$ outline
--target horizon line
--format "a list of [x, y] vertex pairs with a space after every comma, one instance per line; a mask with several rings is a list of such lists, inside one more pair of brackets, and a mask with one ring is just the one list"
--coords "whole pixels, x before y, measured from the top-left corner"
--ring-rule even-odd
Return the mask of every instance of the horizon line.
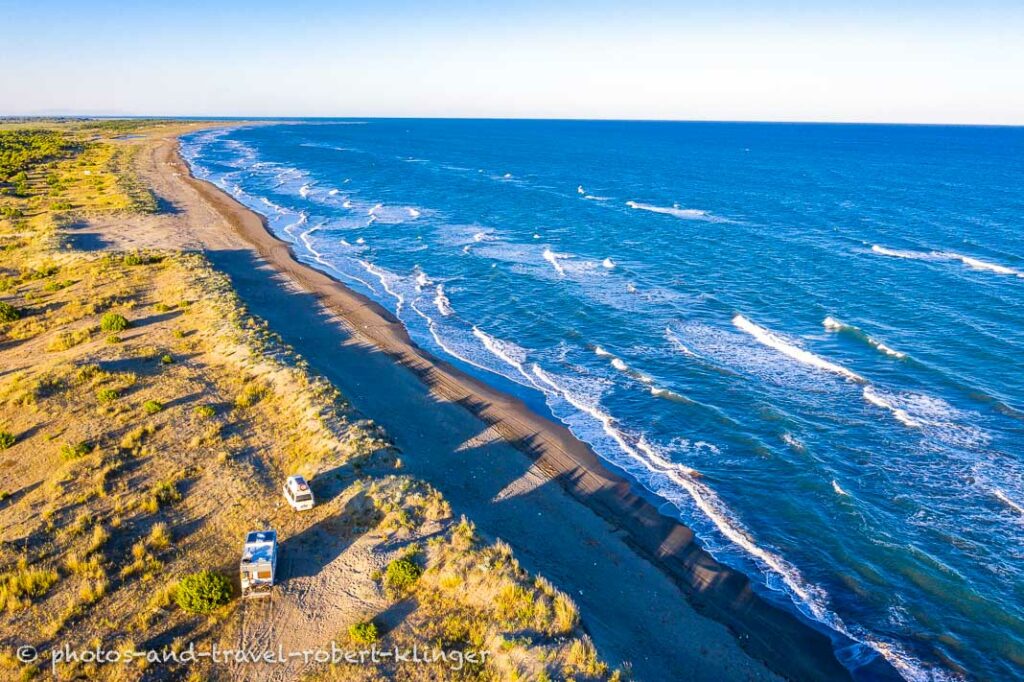
[[846, 120], [837, 121], [796, 119], [743, 119], [629, 118], [532, 116], [518, 117], [490, 116], [399, 116], [377, 115], [364, 116], [342, 115], [333, 116], [327, 115], [204, 115], [156, 114], [76, 113], [52, 113], [12, 114], [0, 113], [0, 121], [12, 119], [69, 119], [148, 120], [165, 119], [169, 120], [224, 121], [238, 122], [245, 121], [271, 122], [275, 121], [342, 120], [398, 120], [509, 121], [660, 123], [758, 124], [773, 125], [838, 125], [933, 127], [973, 127], [1024, 128], [1024, 123], [929, 122], [913, 121], [868, 121]]

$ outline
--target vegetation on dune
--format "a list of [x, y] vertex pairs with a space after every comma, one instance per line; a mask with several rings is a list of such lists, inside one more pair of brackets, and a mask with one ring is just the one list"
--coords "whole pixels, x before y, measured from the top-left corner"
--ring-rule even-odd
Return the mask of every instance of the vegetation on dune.
[[14, 193], [25, 197], [29, 192], [27, 172], [43, 162], [68, 155], [74, 148], [74, 143], [68, 136], [60, 132], [50, 130], [29, 129], [25, 130], [0, 130], [0, 192], [4, 189], [13, 189]]
[[120, 332], [126, 330], [130, 325], [127, 319], [122, 315], [115, 313], [107, 313], [101, 318], [100, 327], [103, 332]]
[[361, 621], [350, 626], [348, 631], [350, 640], [355, 644], [364, 646], [374, 644], [379, 640], [379, 631], [375, 623], [371, 621]]
[[20, 313], [18, 309], [8, 303], [0, 301], [0, 323], [13, 322], [19, 319]]
[[175, 601], [180, 607], [188, 612], [202, 614], [209, 613], [225, 605], [230, 601], [232, 593], [231, 584], [227, 576], [207, 570], [185, 576], [178, 584], [175, 593]]
[[[394, 661], [378, 671], [328, 667], [307, 670], [309, 679], [612, 679], [581, 627], [576, 606], [568, 596], [519, 567], [506, 544], [483, 540], [469, 521], [455, 519], [445, 497], [422, 481], [397, 474], [401, 462], [378, 427], [355, 412], [331, 384], [316, 375], [266, 324], [251, 315], [222, 276], [200, 255], [166, 251], [84, 252], [73, 249], [71, 220], [148, 210], [133, 170], [136, 158], [128, 140], [111, 140], [164, 122], [80, 121], [24, 138], [0, 177], [0, 403], [0, 628], [12, 640], [44, 647], [59, 637], [73, 646], [112, 645], [136, 646], [237, 645], [240, 634], [229, 567], [237, 565], [242, 537], [260, 521], [278, 529], [287, 552], [307, 552], [302, 536], [317, 532], [317, 548], [371, 558], [364, 572], [347, 567], [344, 581], [359, 597], [359, 623], [329, 622], [336, 638], [352, 644], [487, 650], [492, 658], [454, 673], [445, 666], [409, 666]], [[280, 481], [298, 471], [329, 490], [312, 511], [294, 515], [280, 500]], [[62, 679], [137, 679], [147, 672], [79, 663], [62, 670]], [[0, 644], [0, 678], [37, 675]], [[165, 671], [173, 678], [221, 679], [224, 672], [202, 665]], [[409, 613], [398, 626], [386, 626], [391, 608]], [[10, 138], [0, 135], [0, 149], [15, 150]]]

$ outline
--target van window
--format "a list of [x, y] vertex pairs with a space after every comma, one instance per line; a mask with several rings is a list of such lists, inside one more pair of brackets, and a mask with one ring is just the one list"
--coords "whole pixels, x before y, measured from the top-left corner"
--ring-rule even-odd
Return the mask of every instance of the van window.
[[272, 576], [272, 572], [268, 570], [261, 570], [256, 573], [258, 579], [265, 580], [269, 580]]
[[303, 502], [313, 500], [312, 495], [308, 494], [300, 494], [295, 497], [296, 502]]

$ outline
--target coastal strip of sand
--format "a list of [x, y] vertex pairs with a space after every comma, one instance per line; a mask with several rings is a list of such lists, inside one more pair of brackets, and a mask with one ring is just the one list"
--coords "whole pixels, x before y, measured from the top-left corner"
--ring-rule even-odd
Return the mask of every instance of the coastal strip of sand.
[[[203, 250], [214, 265], [228, 274], [243, 301], [348, 397], [354, 407], [383, 426], [401, 451], [405, 470], [441, 489], [456, 511], [472, 518], [482, 532], [508, 541], [526, 568], [544, 573], [576, 599], [600, 652], [611, 661], [630, 661], [637, 680], [804, 679], [849, 679], [828, 637], [798, 617], [757, 595], [746, 576], [717, 562], [698, 545], [691, 530], [657, 510], [563, 426], [530, 410], [527, 406], [416, 346], [398, 320], [381, 306], [295, 258], [288, 245], [269, 233], [264, 219], [210, 183], [194, 178], [178, 153], [177, 137], [166, 134], [140, 141], [139, 172], [149, 182], [165, 210], [126, 232], [113, 223], [91, 225], [98, 238], [121, 248], [157, 247]], [[875, 678], [897, 678], [888, 665], [880, 662], [870, 671]]]

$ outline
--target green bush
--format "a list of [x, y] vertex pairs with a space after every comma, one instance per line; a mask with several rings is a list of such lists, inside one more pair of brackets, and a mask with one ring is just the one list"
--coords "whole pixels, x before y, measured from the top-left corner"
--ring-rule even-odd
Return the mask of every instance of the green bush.
[[176, 486], [173, 482], [163, 481], [156, 484], [152, 490], [152, 498], [159, 504], [167, 504], [180, 501], [182, 497]]
[[102, 388], [97, 390], [96, 394], [97, 398], [100, 402], [112, 402], [117, 400], [120, 396], [120, 394], [118, 390], [111, 388]]
[[143, 404], [143, 408], [144, 412], [148, 415], [152, 415], [162, 411], [163, 405], [159, 402], [155, 400], [148, 400]]
[[0, 322], [13, 322], [20, 318], [20, 311], [16, 308], [5, 302], [0, 302]]
[[167, 365], [171, 364], [175, 361], [172, 356], [168, 354], [164, 354], [160, 359], [160, 364]]
[[379, 632], [377, 626], [371, 621], [356, 623], [350, 626], [348, 630], [349, 636], [353, 643], [360, 645], [370, 645], [376, 643], [379, 638]]
[[210, 405], [199, 405], [194, 408], [194, 412], [198, 417], [205, 418], [212, 418], [217, 413], [214, 407]]
[[15, 444], [17, 439], [13, 433], [6, 431], [0, 431], [0, 450], [4, 450], [11, 447]]
[[389, 563], [386, 569], [384, 579], [385, 586], [392, 592], [398, 594], [406, 592], [416, 581], [422, 573], [422, 569], [408, 557], [404, 557], [393, 560]]
[[87, 442], [81, 442], [77, 443], [67, 443], [61, 446], [60, 453], [61, 458], [66, 461], [76, 460], [88, 454], [91, 448]]
[[229, 579], [220, 573], [204, 570], [184, 577], [178, 585], [175, 594], [175, 602], [185, 611], [202, 614], [209, 613], [225, 605], [230, 601], [232, 594], [232, 588]]
[[127, 319], [122, 315], [115, 313], [106, 313], [101, 319], [101, 329], [105, 332], [120, 332], [126, 330], [130, 325]]

